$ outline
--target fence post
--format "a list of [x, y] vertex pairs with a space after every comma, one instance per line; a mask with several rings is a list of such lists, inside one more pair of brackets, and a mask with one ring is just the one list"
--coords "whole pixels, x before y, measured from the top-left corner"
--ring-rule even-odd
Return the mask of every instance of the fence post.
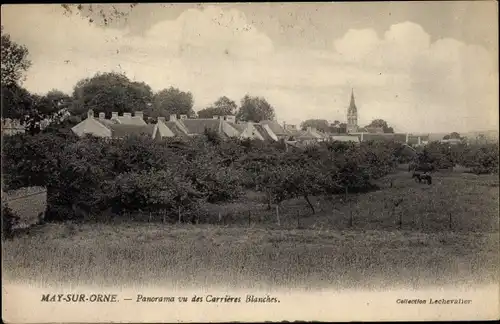
[[350, 204], [350, 209], [349, 207], [350, 212], [349, 227], [352, 227], [353, 225], [353, 216], [352, 207]]
[[248, 225], [251, 226], [251, 211], [248, 211]]
[[300, 228], [300, 210], [297, 210], [297, 228]]
[[280, 226], [279, 209], [279, 207], [277, 204], [276, 206], [276, 210], [277, 222], [278, 226]]
[[450, 211], [449, 216], [449, 229], [452, 230], [452, 214]]
[[180, 225], [181, 221], [181, 208], [179, 205], [178, 210], [178, 222]]
[[399, 212], [399, 229], [403, 228], [402, 227], [402, 212]]

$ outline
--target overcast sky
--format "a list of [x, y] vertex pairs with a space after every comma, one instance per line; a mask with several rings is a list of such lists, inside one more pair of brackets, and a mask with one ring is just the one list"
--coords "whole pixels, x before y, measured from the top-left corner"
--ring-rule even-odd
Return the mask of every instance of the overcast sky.
[[93, 24], [79, 14], [65, 15], [60, 5], [4, 5], [1, 12], [2, 24], [15, 41], [27, 45], [33, 64], [23, 85], [30, 91], [44, 93], [54, 88], [70, 93], [78, 80], [93, 76], [96, 72], [117, 71], [125, 72], [131, 79], [148, 83], [155, 91], [172, 86], [194, 93], [195, 110], [202, 109], [224, 94], [237, 102], [246, 94], [263, 96], [274, 106], [279, 121], [297, 123], [310, 118], [345, 121], [351, 88], [354, 88], [361, 126], [376, 118], [383, 118], [398, 131], [419, 132], [473, 131], [498, 128], [498, 9], [496, 1], [457, 2], [410, 2], [250, 4], [201, 5], [189, 4], [140, 4], [133, 9], [122, 6], [129, 14], [127, 19], [116, 20], [106, 27], [97, 18]]

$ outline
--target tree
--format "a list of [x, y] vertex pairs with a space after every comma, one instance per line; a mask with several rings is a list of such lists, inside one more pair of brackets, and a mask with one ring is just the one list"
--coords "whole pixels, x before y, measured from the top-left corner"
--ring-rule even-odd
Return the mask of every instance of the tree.
[[270, 120], [274, 119], [275, 115], [274, 108], [269, 104], [265, 98], [261, 97], [252, 97], [246, 94], [241, 101], [241, 105], [236, 116], [237, 119], [244, 121], [248, 121], [259, 122], [263, 120]]
[[32, 63], [28, 58], [29, 52], [27, 48], [23, 45], [18, 44], [12, 41], [9, 34], [4, 33], [4, 27], [2, 25], [1, 27], [1, 82], [2, 86], [9, 86], [15, 84], [20, 84], [25, 78], [24, 73], [28, 70]]
[[68, 95], [61, 91], [56, 89], [51, 89], [45, 96], [50, 102], [54, 104], [60, 108], [69, 108], [71, 104], [72, 100], [71, 96]]
[[149, 85], [142, 82], [134, 82], [128, 79], [125, 75], [114, 72], [97, 74], [93, 77], [80, 80], [75, 87], [73, 93], [73, 104], [70, 111], [75, 115], [85, 115], [88, 109], [92, 109], [96, 112], [104, 112], [109, 118], [112, 112], [116, 112], [120, 113], [138, 111], [146, 111], [151, 104], [152, 98], [152, 91]]
[[460, 139], [460, 140], [464, 139], [460, 134], [456, 132], [453, 132], [449, 134], [444, 136], [443, 138], [444, 140], [453, 139]]
[[211, 118], [216, 115], [218, 116], [231, 115], [235, 115], [237, 108], [237, 104], [232, 100], [225, 96], [218, 99], [213, 105], [202, 110], [198, 111], [198, 118]]
[[334, 133], [343, 134], [347, 132], [347, 124], [345, 123], [340, 123], [337, 119], [328, 129], [328, 131]]
[[44, 96], [33, 96], [36, 98], [35, 103], [35, 107], [41, 114], [45, 115], [50, 116], [58, 112], [63, 109], [67, 109], [71, 107], [72, 101], [71, 97], [69, 95], [65, 94], [61, 91], [54, 89], [50, 91]]
[[323, 119], [309, 119], [301, 123], [301, 126], [302, 130], [306, 130], [308, 126], [309, 127], [312, 127], [317, 129], [318, 130], [325, 132], [329, 131], [330, 126], [329, 125], [328, 121]]
[[173, 87], [169, 87], [171, 88], [161, 90], [153, 95], [153, 104], [151, 108], [147, 110], [147, 115], [154, 118], [159, 117], [159, 116], [168, 118], [172, 114], [180, 115], [181, 114], [190, 115], [194, 114], [193, 107], [194, 102], [192, 92], [185, 92]]
[[2, 82], [1, 89], [2, 111], [2, 118], [20, 119], [31, 111], [34, 107], [35, 102], [34, 98], [27, 90], [15, 83], [4, 85]]
[[370, 124], [365, 127], [371, 127], [382, 128], [384, 133], [394, 133], [394, 132], [393, 128], [388, 126], [388, 124], [385, 120], [381, 119], [374, 119]]

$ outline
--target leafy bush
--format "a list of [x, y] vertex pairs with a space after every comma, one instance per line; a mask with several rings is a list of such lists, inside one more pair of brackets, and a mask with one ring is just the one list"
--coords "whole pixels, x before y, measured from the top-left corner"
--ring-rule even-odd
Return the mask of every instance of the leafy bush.
[[2, 238], [5, 239], [10, 239], [14, 237], [14, 232], [15, 226], [19, 224], [20, 218], [10, 209], [6, 203], [2, 200]]

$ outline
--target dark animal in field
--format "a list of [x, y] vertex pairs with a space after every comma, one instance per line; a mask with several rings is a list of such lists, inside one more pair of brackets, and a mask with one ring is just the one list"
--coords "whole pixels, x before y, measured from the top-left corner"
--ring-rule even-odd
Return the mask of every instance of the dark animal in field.
[[422, 173], [413, 171], [412, 178], [416, 180], [414, 181], [421, 183], [422, 181], [426, 181], [428, 185], [431, 185], [432, 183], [432, 177], [431, 175], [427, 173]]

